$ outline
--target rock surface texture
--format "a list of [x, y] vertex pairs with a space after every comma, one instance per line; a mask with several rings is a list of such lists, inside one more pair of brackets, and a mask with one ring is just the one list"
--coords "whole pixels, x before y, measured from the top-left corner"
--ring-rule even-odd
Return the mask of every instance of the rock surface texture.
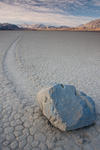
[[75, 87], [71, 85], [66, 85], [58, 84], [54, 86], [49, 88], [43, 89], [38, 93], [37, 98], [41, 109], [43, 113], [48, 119], [51, 123], [53, 125], [63, 131], [70, 130], [72, 130], [80, 128], [93, 124], [96, 119], [95, 104], [93, 100], [88, 96], [82, 92], [77, 91]]

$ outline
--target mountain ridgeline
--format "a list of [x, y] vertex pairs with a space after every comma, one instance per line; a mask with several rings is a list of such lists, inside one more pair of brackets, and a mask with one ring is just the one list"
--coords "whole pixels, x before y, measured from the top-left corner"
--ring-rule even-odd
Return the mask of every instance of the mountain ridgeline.
[[20, 29], [17, 25], [13, 24], [3, 23], [1, 24], [0, 25], [0, 30], [19, 30]]
[[94, 31], [100, 31], [100, 19], [95, 20], [91, 21], [90, 22], [82, 25], [77, 28], [75, 28], [81, 30]]
[[32, 25], [27, 24], [17, 25], [13, 24], [5, 23], [0, 24], [0, 30], [59, 30], [63, 31], [61, 30], [72, 31], [100, 31], [100, 19], [95, 20], [88, 22], [90, 23], [83, 24], [77, 27], [62, 26], [47, 25], [41, 24], [30, 24]]

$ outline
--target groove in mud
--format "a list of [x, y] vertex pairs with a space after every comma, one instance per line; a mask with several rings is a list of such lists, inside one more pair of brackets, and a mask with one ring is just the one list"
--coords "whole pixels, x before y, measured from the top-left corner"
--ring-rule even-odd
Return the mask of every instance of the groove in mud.
[[24, 72], [24, 73], [20, 71], [17, 65], [16, 59], [16, 55], [15, 52], [16, 52], [18, 47], [17, 47], [22, 38], [23, 37], [19, 35], [11, 44], [8, 48], [5, 54], [3, 61], [3, 69], [4, 73], [9, 81], [10, 81], [14, 88], [14, 93], [15, 91], [17, 95], [22, 101], [22, 99], [27, 98], [29, 102], [30, 100], [33, 101], [32, 92], [30, 89], [31, 86], [32, 88], [33, 84], [33, 83], [28, 81], [27, 78], [27, 73]]

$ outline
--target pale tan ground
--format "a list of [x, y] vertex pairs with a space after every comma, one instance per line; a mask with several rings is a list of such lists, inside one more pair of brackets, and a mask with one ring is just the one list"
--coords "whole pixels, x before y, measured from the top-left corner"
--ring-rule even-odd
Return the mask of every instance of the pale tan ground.
[[[0, 34], [0, 150], [8, 150], [12, 149], [17, 150], [78, 150], [100, 150], [100, 33], [92, 33], [58, 32], [23, 32], [19, 32], [1, 31]], [[78, 89], [83, 91], [93, 98], [96, 104], [97, 114], [97, 121], [93, 126], [74, 131], [66, 132], [62, 132], [52, 126], [42, 114], [37, 104], [36, 100], [36, 96], [37, 92], [43, 87], [54, 84], [55, 82], [60, 83], [70, 84], [74, 84]]]

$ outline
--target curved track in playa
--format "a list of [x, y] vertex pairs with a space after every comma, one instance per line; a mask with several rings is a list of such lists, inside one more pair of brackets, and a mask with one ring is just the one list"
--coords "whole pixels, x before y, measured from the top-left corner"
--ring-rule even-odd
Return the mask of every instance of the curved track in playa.
[[[71, 52], [70, 49], [67, 53], [64, 51], [60, 52], [62, 45], [66, 45], [66, 40], [65, 43], [59, 38], [59, 32], [58, 35], [54, 35], [54, 33], [48, 37], [48, 32], [44, 33], [34, 32], [20, 32], [9, 36], [13, 36], [8, 44], [7, 48], [1, 50], [0, 58], [0, 150], [8, 150], [12, 149], [17, 150], [99, 150], [100, 148], [100, 109], [99, 111], [100, 105], [100, 94], [99, 90], [100, 86], [99, 75], [100, 77], [100, 71], [98, 72], [100, 61], [99, 57], [100, 55], [98, 50], [96, 54], [92, 52], [90, 57], [90, 52], [87, 51], [87, 56], [85, 53], [79, 54], [79, 51], [75, 51]], [[62, 132], [52, 126], [42, 114], [37, 104], [36, 99], [36, 93], [43, 87], [55, 84], [56, 82], [69, 84], [73, 84], [79, 89], [84, 91], [94, 98], [96, 103], [97, 113], [97, 119], [96, 124], [90, 127], [85, 128], [70, 132]], [[58, 37], [55, 42], [59, 45], [56, 45], [54, 42], [55, 37]], [[54, 46], [59, 51], [54, 51]], [[69, 50], [71, 44], [69, 42]], [[48, 46], [49, 42], [51, 44]]]

